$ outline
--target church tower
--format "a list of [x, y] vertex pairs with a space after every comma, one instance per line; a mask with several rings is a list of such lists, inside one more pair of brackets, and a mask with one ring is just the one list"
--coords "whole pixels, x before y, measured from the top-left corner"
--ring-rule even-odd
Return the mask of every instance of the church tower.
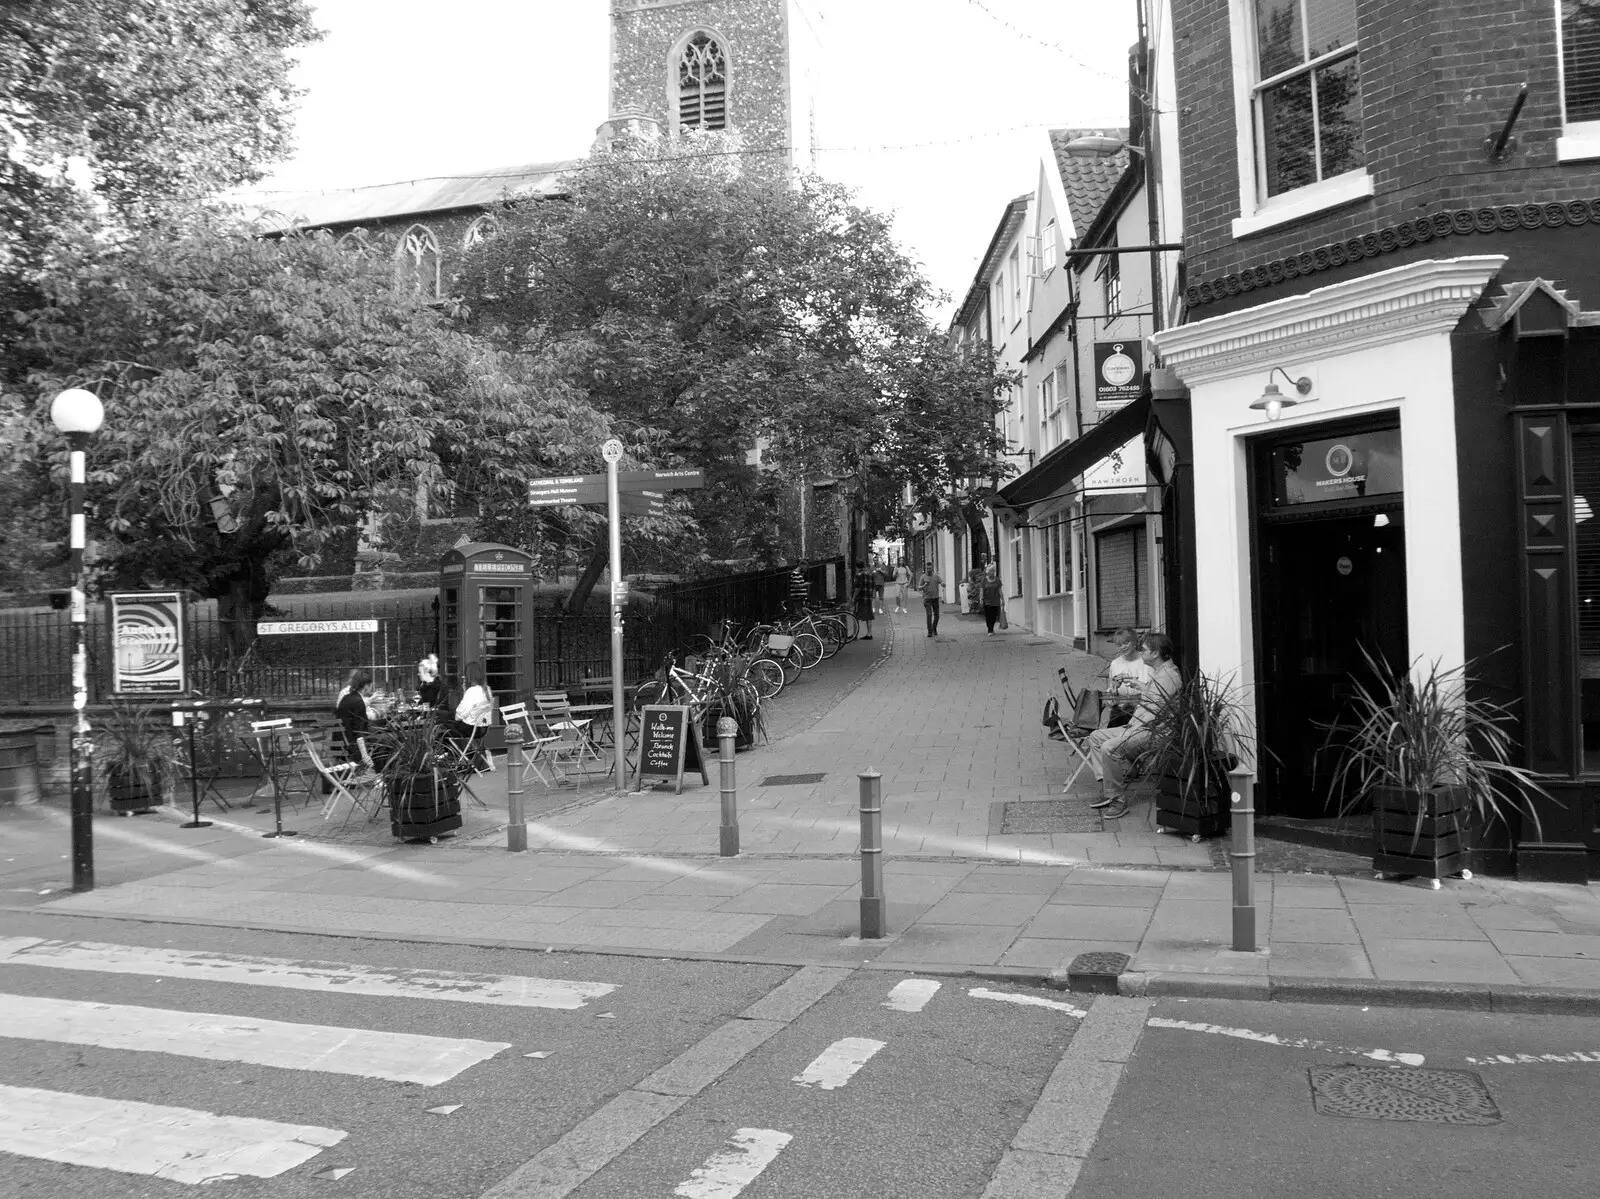
[[[796, 20], [806, 30], [805, 19], [790, 0], [611, 0], [609, 114], [636, 113], [655, 121], [670, 138], [692, 127], [736, 134], [743, 150], [752, 157], [782, 165], [810, 166], [810, 106], [804, 83], [807, 73], [796, 52]], [[812, 39], [801, 35], [802, 52]]]

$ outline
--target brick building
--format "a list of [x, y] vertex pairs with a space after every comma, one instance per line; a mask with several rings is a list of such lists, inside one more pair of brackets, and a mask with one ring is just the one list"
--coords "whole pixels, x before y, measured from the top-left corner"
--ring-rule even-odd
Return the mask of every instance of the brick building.
[[1600, 578], [1600, 272], [1600, 5], [1577, 0], [1170, 0], [1177, 148], [1182, 164], [1185, 322], [1152, 338], [1163, 366], [1152, 378], [1153, 409], [1192, 527], [1173, 624], [1191, 661], [1255, 684], [1262, 754], [1260, 793], [1265, 810], [1310, 817], [1326, 811], [1327, 773], [1316, 723], [1336, 715], [1368, 648], [1394, 663], [1475, 661], [1492, 697], [1515, 705], [1526, 764], [1547, 774], [1559, 804], [1541, 808], [1541, 830], [1519, 826], [1499, 851], [1523, 876], [1580, 881], [1600, 866]]

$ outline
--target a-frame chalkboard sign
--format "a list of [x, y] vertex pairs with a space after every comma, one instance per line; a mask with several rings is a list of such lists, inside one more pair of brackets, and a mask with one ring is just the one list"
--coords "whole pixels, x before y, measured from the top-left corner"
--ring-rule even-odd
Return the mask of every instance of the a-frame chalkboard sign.
[[645, 705], [640, 712], [640, 755], [635, 777], [638, 786], [642, 789], [647, 779], [672, 779], [675, 793], [681, 793], [685, 769], [697, 771], [708, 787], [710, 780], [700, 747], [700, 739], [690, 717], [690, 708], [679, 705]]

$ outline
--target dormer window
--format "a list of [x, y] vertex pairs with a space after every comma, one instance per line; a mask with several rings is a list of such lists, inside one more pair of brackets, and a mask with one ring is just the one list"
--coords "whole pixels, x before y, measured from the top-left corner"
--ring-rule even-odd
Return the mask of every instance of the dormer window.
[[681, 126], [718, 130], [726, 128], [727, 63], [723, 48], [707, 33], [696, 33], [685, 46], [678, 62], [678, 122]]

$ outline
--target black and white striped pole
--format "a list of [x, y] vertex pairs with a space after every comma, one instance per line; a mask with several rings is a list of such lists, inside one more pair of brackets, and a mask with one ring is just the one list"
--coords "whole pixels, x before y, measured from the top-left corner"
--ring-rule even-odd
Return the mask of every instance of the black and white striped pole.
[[70, 596], [70, 618], [74, 631], [72, 673], [74, 724], [70, 741], [71, 833], [74, 891], [89, 891], [94, 888], [92, 788], [90, 730], [87, 715], [88, 694], [86, 636], [87, 609], [84, 573], [86, 452], [89, 437], [101, 426], [105, 412], [99, 398], [87, 390], [75, 388], [58, 393], [51, 405], [51, 422], [67, 436], [69, 446]]

